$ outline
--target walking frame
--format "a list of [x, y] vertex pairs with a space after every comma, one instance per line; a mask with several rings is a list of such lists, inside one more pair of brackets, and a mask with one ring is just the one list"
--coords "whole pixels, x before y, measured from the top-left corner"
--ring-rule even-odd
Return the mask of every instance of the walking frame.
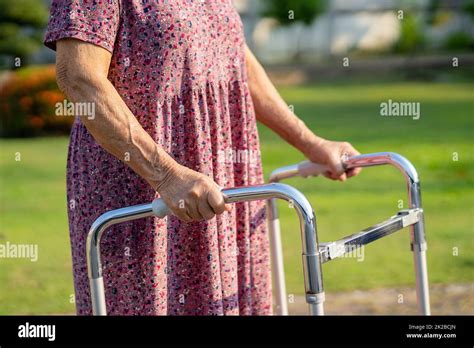
[[[322, 273], [322, 264], [339, 257], [352, 250], [393, 233], [407, 226], [411, 226], [411, 238], [414, 255], [417, 285], [417, 295], [421, 314], [430, 315], [426, 258], [426, 245], [423, 222], [423, 211], [421, 207], [420, 185], [417, 173], [412, 164], [402, 156], [392, 153], [380, 153], [349, 158], [345, 163], [346, 169], [391, 164], [400, 169], [405, 175], [408, 185], [410, 209], [400, 211], [397, 215], [386, 221], [335, 242], [319, 244], [315, 216], [312, 206], [303, 194], [295, 188], [277, 181], [297, 176], [307, 177], [321, 175], [327, 168], [310, 162], [303, 162], [297, 165], [282, 168], [273, 172], [269, 184], [223, 189], [223, 193], [226, 203], [232, 203], [262, 200], [267, 200], [269, 230], [270, 236], [274, 287], [277, 307], [276, 314], [288, 315], [279, 220], [276, 205], [276, 199], [282, 199], [291, 202], [299, 217], [301, 238], [305, 293], [310, 315], [323, 315], [325, 298]], [[93, 315], [106, 315], [107, 313], [100, 255], [100, 240], [107, 228], [117, 224], [152, 216], [163, 218], [171, 213], [162, 199], [156, 199], [152, 203], [123, 208], [104, 213], [94, 222], [89, 231], [86, 244], [87, 263]]]
[[[382, 238], [409, 226], [411, 239], [411, 249], [413, 253], [416, 279], [416, 290], [419, 314], [424, 315], [430, 315], [430, 307], [426, 256], [427, 244], [425, 239], [424, 216], [421, 201], [420, 181], [415, 167], [404, 157], [395, 153], [386, 152], [362, 155], [349, 158], [343, 163], [346, 170], [361, 167], [370, 167], [382, 165], [392, 165], [399, 169], [404, 175], [407, 182], [409, 209], [402, 210], [396, 215], [387, 220], [334, 242], [319, 243], [319, 263], [326, 263], [358, 248]], [[271, 249], [273, 286], [277, 315], [288, 315], [288, 305], [286, 291], [279, 217], [275, 199], [269, 199], [267, 206], [267, 215]], [[298, 164], [279, 168], [272, 172], [269, 181], [273, 183], [294, 177], [304, 177], [319, 176], [328, 169], [324, 166], [306, 161]]]

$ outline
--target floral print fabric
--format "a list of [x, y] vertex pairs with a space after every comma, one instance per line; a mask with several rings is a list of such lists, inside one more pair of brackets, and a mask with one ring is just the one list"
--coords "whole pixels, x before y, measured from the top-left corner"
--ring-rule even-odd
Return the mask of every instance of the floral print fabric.
[[[245, 63], [245, 42], [241, 20], [230, 0], [53, 0], [45, 44], [54, 49], [56, 41], [65, 38], [73, 38], [97, 45], [113, 53], [108, 77], [125, 102], [147, 132], [179, 163], [211, 177], [223, 188], [259, 184], [263, 181], [255, 114], [247, 82]], [[232, 211], [205, 222], [185, 223], [172, 216], [164, 219], [148, 218], [118, 225], [106, 231], [101, 245], [107, 308], [110, 315], [265, 315], [271, 313], [271, 300], [269, 250], [265, 222], [265, 204], [261, 201], [234, 204]], [[106, 211], [132, 205], [147, 203], [159, 196], [149, 185], [122, 162], [106, 152], [96, 142], [77, 117], [71, 133], [67, 166], [67, 195], [77, 314], [91, 315], [91, 307], [85, 249], [86, 236], [93, 221]]]

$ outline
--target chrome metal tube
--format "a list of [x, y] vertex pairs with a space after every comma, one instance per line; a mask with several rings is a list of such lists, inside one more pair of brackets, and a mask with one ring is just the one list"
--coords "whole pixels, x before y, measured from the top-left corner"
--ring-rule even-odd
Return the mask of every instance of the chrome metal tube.
[[269, 181], [270, 183], [274, 183], [279, 182], [292, 177], [299, 176], [299, 171], [297, 163], [296, 165], [292, 165], [279, 168], [273, 171], [270, 176]]
[[[275, 304], [275, 315], [288, 315], [288, 307], [285, 276], [283, 252], [281, 237], [279, 215], [277, 207], [277, 203], [275, 199], [267, 200], [267, 224], [269, 237], [272, 269], [272, 285]], [[271, 173], [269, 180], [270, 183], [276, 183], [282, 180], [290, 178], [298, 175], [298, 165], [292, 165], [277, 169]]]
[[324, 298], [324, 293], [322, 277], [322, 265], [317, 238], [316, 219], [312, 207], [304, 195], [293, 187], [279, 183], [271, 183], [271, 184], [224, 190], [224, 195], [227, 197], [226, 202], [232, 202], [275, 198], [279, 198], [290, 202], [292, 206], [296, 209], [300, 222], [302, 245], [302, 253], [305, 291], [310, 311], [313, 314], [312, 307], [317, 306], [318, 310], [313, 312], [321, 315], [324, 313], [323, 308], [323, 301], [319, 300]]
[[103, 234], [106, 229], [111, 226], [119, 223], [139, 219], [153, 215], [153, 208], [152, 204], [146, 204], [144, 205], [133, 206], [107, 212], [100, 216], [93, 224], [90, 229], [87, 237], [86, 246], [87, 263], [93, 314], [96, 315], [106, 315], [106, 306], [100, 256], [100, 242]]
[[267, 201], [267, 220], [271, 257], [273, 297], [275, 306], [274, 311], [275, 315], [288, 315], [288, 304], [287, 300], [285, 279], [284, 262], [282, 251], [283, 249], [281, 239], [280, 225], [276, 199], [273, 198]]
[[[226, 189], [222, 191], [227, 203], [232, 203], [277, 198], [283, 199], [290, 202], [297, 212], [300, 222], [303, 256], [303, 265], [305, 273], [305, 289], [307, 296], [314, 295], [315, 299], [307, 302], [312, 306], [318, 305], [318, 315], [323, 313], [322, 307], [323, 289], [321, 269], [321, 261], [319, 251], [316, 228], [316, 222], [314, 212], [308, 200], [297, 190], [285, 184], [274, 183], [272, 184]], [[151, 216], [157, 213], [155, 207], [161, 205], [156, 203], [162, 201], [158, 199], [155, 203], [119, 209], [108, 212], [99, 217], [92, 226], [89, 232], [86, 245], [87, 260], [91, 289], [91, 293], [94, 315], [106, 315], [105, 297], [103, 290], [102, 271], [100, 261], [100, 240], [105, 230], [111, 226], [123, 222]]]
[[[361, 167], [369, 167], [383, 165], [392, 165], [399, 169], [406, 178], [410, 209], [419, 209], [419, 221], [410, 226], [411, 243], [414, 256], [414, 261], [416, 276], [416, 286], [419, 309], [420, 314], [430, 315], [430, 308], [427, 265], [426, 264], [426, 252], [427, 246], [425, 236], [424, 219], [421, 201], [421, 193], [419, 176], [414, 166], [404, 157], [398, 154], [390, 152], [377, 153], [355, 156], [348, 159], [343, 163], [346, 169]], [[313, 171], [315, 172], [311, 173], [311, 166], [308, 166], [308, 162], [303, 162], [299, 164], [287, 166], [276, 170], [270, 175], [269, 182], [277, 182], [284, 179], [301, 176], [318, 175], [323, 172], [320, 166], [314, 166]], [[285, 285], [284, 277], [278, 277], [274, 282], [274, 289], [278, 299], [286, 299]], [[275, 224], [269, 221], [270, 236], [280, 239], [280, 228], [278, 219]], [[268, 200], [269, 209], [274, 214], [268, 218], [274, 218], [279, 216], [274, 201]], [[272, 243], [272, 255], [276, 255], [276, 259], [281, 258], [282, 252], [281, 247], [278, 249], [277, 243]], [[277, 269], [276, 272], [279, 273], [282, 271]], [[300, 169], [304, 167], [304, 172]]]
[[411, 162], [401, 155], [394, 153], [387, 152], [385, 153], [378, 153], [367, 155], [356, 156], [348, 159], [345, 164], [347, 169], [358, 167], [365, 167], [389, 164], [394, 166], [400, 170], [404, 175], [406, 179], [409, 201], [409, 208], [413, 209], [417, 208], [421, 210], [420, 220], [410, 227], [411, 242], [413, 253], [416, 278], [416, 287], [419, 310], [420, 314], [426, 315], [430, 315], [430, 303], [429, 296], [428, 275], [426, 257], [427, 244], [425, 239], [424, 216], [422, 208], [420, 182], [418, 174]]
[[373, 226], [367, 228], [363, 230], [345, 237], [337, 241], [319, 244], [322, 262], [325, 263], [335, 259], [341, 257], [347, 253], [352, 252], [361, 247], [383, 238], [417, 222], [418, 222], [421, 216], [421, 210], [417, 209], [401, 210], [398, 214], [385, 221]]

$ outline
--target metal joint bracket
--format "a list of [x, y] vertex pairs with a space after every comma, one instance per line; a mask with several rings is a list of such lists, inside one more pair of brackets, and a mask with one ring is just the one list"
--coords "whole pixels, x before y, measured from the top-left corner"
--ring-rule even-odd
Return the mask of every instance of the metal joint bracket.
[[328, 253], [328, 258], [332, 260], [344, 255], [346, 252], [346, 248], [344, 243], [340, 243], [336, 242], [331, 242], [326, 244], [326, 246]]
[[323, 292], [316, 294], [306, 294], [306, 300], [308, 304], [317, 304], [324, 303], [325, 301], [325, 293]]
[[402, 225], [404, 228], [413, 225], [417, 223], [421, 220], [423, 212], [424, 211], [420, 208], [417, 208], [413, 209], [407, 209], [399, 211], [398, 216], [402, 216]]
[[410, 244], [411, 248], [410, 248], [412, 252], [416, 250], [417, 251], [422, 252], [427, 250], [427, 243], [425, 240], [424, 242], [415, 244], [413, 242]]

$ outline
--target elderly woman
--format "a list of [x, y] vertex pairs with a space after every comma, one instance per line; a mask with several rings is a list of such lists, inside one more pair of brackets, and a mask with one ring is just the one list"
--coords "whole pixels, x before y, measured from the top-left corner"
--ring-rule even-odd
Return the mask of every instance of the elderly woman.
[[[92, 222], [104, 211], [150, 201], [157, 197], [162, 197], [175, 215], [164, 219], [149, 218], [116, 226], [102, 241], [104, 276], [108, 313], [118, 315], [264, 315], [272, 313], [268, 236], [266, 232], [264, 202], [225, 204], [221, 188], [263, 184], [256, 120], [262, 122], [314, 162], [328, 165], [330, 169], [326, 174], [329, 178], [342, 181], [357, 174], [357, 170], [344, 172], [340, 163], [341, 156], [359, 154], [349, 143], [329, 141], [315, 135], [290, 111], [245, 43], [241, 21], [230, 0], [53, 0], [45, 44], [57, 51], [57, 84], [72, 102], [95, 105], [95, 117], [77, 117], [71, 132], [67, 168], [67, 196], [77, 313], [83, 315], [91, 314], [91, 307], [85, 255], [86, 234]], [[247, 154], [236, 159], [233, 154]]]

